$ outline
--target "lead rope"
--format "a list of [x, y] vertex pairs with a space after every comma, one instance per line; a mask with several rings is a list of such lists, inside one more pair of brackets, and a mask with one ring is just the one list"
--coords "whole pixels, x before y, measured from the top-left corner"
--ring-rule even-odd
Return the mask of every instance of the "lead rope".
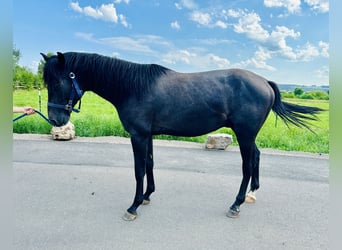
[[[52, 125], [51, 121], [43, 114], [39, 111], [35, 109], [34, 108], [35, 113], [39, 114], [41, 117], [51, 125]], [[28, 115], [25, 113], [13, 119], [13, 123], [14, 122]]]

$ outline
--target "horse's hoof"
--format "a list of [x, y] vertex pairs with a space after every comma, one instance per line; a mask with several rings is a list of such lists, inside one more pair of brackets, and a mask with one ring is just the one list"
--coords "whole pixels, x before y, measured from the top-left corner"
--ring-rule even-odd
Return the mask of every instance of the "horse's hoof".
[[142, 205], [146, 205], [150, 204], [150, 200], [148, 199], [149, 200], [144, 199], [142, 203]]
[[255, 196], [256, 191], [249, 191], [245, 198], [245, 202], [248, 203], [255, 203], [256, 201], [256, 194]]
[[240, 211], [238, 209], [237, 211], [230, 208], [228, 212], [226, 214], [227, 217], [231, 218], [235, 218], [239, 217], [239, 215]]
[[126, 211], [124, 215], [122, 217], [123, 220], [128, 221], [133, 221], [137, 218], [137, 214], [133, 214]]
[[256, 199], [255, 197], [247, 196], [246, 195], [245, 202], [248, 203], [255, 203]]

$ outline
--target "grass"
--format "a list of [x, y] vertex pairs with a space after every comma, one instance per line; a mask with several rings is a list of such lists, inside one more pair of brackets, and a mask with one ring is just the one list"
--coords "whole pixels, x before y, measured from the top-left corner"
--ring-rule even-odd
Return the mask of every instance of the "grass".
[[[271, 112], [263, 127], [260, 131], [257, 138], [257, 145], [261, 148], [270, 148], [291, 151], [298, 151], [318, 153], [329, 153], [329, 111], [318, 114], [319, 121], [310, 122], [315, 133], [312, 133], [306, 129], [298, 128], [292, 125], [288, 128], [279, 118], [277, 122], [275, 115]], [[123, 129], [117, 113], [114, 107], [108, 102], [91, 92], [87, 92], [82, 99], [82, 108], [80, 113], [73, 113], [71, 116], [71, 122], [75, 125], [76, 135], [88, 137], [105, 136], [120, 136], [129, 137], [129, 134]], [[38, 115], [32, 115], [23, 118], [17, 121], [13, 125], [13, 133], [26, 133], [49, 134], [52, 127]], [[30, 91], [24, 91], [20, 90], [13, 93], [13, 106], [32, 106], [38, 109], [38, 93], [36, 90]], [[286, 101], [302, 105], [314, 106], [329, 110], [329, 101], [288, 99]], [[206, 139], [206, 135], [195, 137], [177, 137], [164, 135], [154, 137], [159, 139], [192, 141], [204, 143]], [[47, 110], [46, 106], [47, 100], [47, 91], [42, 89], [41, 93], [42, 113], [47, 114]], [[218, 133], [228, 133], [233, 135], [234, 141], [233, 145], [237, 145], [235, 136], [231, 129], [225, 128], [214, 131]], [[19, 115], [14, 113], [13, 118]]]

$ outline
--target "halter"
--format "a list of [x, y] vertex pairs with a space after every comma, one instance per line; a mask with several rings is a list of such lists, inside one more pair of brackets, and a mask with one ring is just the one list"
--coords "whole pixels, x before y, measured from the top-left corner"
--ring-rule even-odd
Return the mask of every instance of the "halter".
[[[68, 103], [65, 105], [48, 102], [48, 107], [58, 108], [66, 110], [70, 112], [70, 113], [73, 111], [78, 113], [79, 111], [80, 113], [81, 103], [81, 98], [83, 94], [83, 92], [80, 88], [75, 78], [75, 75], [72, 71], [71, 73], [70, 71], [69, 76], [72, 81], [72, 89], [70, 97]], [[79, 104], [78, 109], [73, 108], [73, 105], [72, 105], [75, 98], [76, 96], [76, 100], [79, 100]]]

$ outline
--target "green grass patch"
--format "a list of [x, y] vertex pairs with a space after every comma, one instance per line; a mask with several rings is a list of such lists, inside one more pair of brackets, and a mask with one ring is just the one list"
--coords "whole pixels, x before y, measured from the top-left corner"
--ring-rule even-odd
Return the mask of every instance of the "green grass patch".
[[[306, 129], [298, 128], [292, 125], [288, 128], [279, 117], [276, 123], [276, 116], [271, 112], [257, 138], [257, 145], [261, 148], [270, 148], [291, 151], [299, 151], [319, 153], [329, 153], [329, 111], [318, 114], [319, 121], [315, 121], [311, 122], [315, 134]], [[116, 110], [113, 105], [91, 92], [86, 92], [82, 100], [82, 108], [80, 113], [73, 113], [70, 120], [75, 125], [76, 135], [84, 137], [109, 136], [118, 136], [129, 137], [129, 134], [123, 129]], [[22, 118], [13, 124], [13, 133], [26, 133], [49, 134], [51, 129], [50, 125], [38, 115], [33, 115]], [[13, 94], [13, 106], [32, 106], [39, 109], [38, 91], [34, 90], [32, 91], [15, 91]], [[312, 100], [286, 99], [286, 101], [302, 105], [314, 106], [329, 110], [329, 102], [320, 100]], [[174, 140], [180, 140], [205, 143], [206, 135], [195, 137], [179, 137], [164, 135], [154, 137], [159, 139]], [[41, 93], [42, 113], [47, 114], [47, 91], [42, 89]], [[234, 140], [233, 145], [237, 145], [235, 136], [231, 129], [225, 128], [214, 131], [218, 133], [226, 133], [233, 134]], [[13, 118], [19, 115], [20, 114], [13, 114]]]

